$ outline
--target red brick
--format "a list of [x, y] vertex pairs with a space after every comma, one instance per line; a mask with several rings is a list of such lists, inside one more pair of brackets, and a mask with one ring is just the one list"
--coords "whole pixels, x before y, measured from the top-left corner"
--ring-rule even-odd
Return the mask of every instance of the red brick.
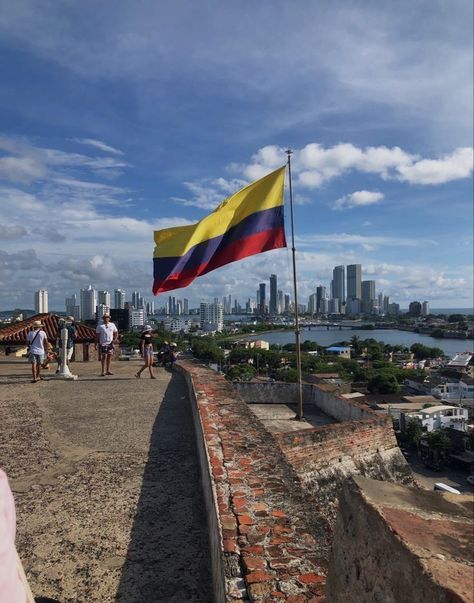
[[266, 562], [264, 558], [251, 556], [243, 556], [243, 562], [244, 566], [248, 573], [257, 570], [266, 570]]
[[307, 573], [298, 576], [298, 580], [304, 584], [314, 584], [321, 583], [326, 581], [326, 577], [313, 573]]
[[239, 525], [253, 525], [254, 523], [253, 519], [249, 516], [244, 514], [240, 515], [239, 514], [237, 518]]
[[237, 552], [238, 550], [237, 543], [232, 539], [224, 539], [223, 543], [223, 547], [225, 552], [230, 553]]
[[268, 581], [273, 579], [273, 576], [272, 576], [268, 574], [263, 571], [257, 570], [246, 575], [245, 579], [248, 584], [252, 584], [258, 582], [263, 582]]
[[259, 555], [264, 553], [264, 549], [263, 546], [257, 545], [253, 545], [255, 546], [251, 546], [245, 547], [244, 552], [245, 554], [254, 555]]

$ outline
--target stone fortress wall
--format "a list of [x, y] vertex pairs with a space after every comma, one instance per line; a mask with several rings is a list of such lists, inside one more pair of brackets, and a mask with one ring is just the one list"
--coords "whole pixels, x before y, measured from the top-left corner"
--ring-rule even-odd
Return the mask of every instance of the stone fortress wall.
[[[416, 500], [404, 521], [415, 523], [422, 514], [425, 496], [431, 501], [444, 498], [440, 494], [400, 485], [414, 483], [412, 474], [397, 446], [390, 420], [358, 404], [332, 394], [321, 386], [304, 386], [304, 404], [313, 404], [338, 422], [329, 425], [279, 434], [270, 433], [250, 409], [251, 403], [295, 403], [295, 386], [277, 383], [231, 385], [220, 375], [195, 362], [182, 360], [177, 368], [186, 378], [195, 412], [195, 426], [200, 444], [203, 485], [207, 492], [207, 509], [214, 552], [213, 565], [216, 601], [312, 603], [367, 602], [377, 601], [404, 603], [408, 600], [474, 602], [465, 581], [473, 574], [472, 554], [464, 541], [458, 548], [445, 529], [445, 540], [438, 544], [436, 559], [422, 559], [424, 552], [409, 542], [410, 530], [404, 532], [396, 521], [400, 515], [401, 500]], [[455, 561], [459, 581], [448, 581], [446, 573], [434, 571], [434, 567], [448, 552]], [[397, 488], [398, 506], [381, 503], [373, 494], [383, 485], [387, 488]], [[443, 513], [453, 512], [448, 520], [456, 522], [458, 534], [470, 524], [467, 510], [462, 517], [453, 517], [460, 507], [445, 505]], [[411, 590], [427, 589], [432, 598], [405, 598]], [[432, 506], [422, 530], [429, 531], [438, 509]], [[472, 497], [462, 496], [461, 506], [470, 504], [472, 518]], [[363, 523], [366, 517], [372, 516], [375, 506], [377, 521]], [[402, 572], [394, 559], [402, 559]], [[360, 483], [370, 495], [362, 495]], [[352, 588], [356, 594], [347, 598]]]

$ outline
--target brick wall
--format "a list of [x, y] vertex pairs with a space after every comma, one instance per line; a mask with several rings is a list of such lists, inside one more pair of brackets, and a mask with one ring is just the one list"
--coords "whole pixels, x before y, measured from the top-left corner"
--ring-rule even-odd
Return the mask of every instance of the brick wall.
[[253, 601], [261, 603], [280, 601], [290, 603], [317, 603], [323, 600], [326, 569], [330, 544], [328, 528], [309, 510], [313, 507], [312, 498], [301, 486], [297, 475], [274, 440], [236, 392], [221, 376], [197, 363], [182, 360], [177, 367], [186, 377], [191, 394], [198, 431], [202, 437], [201, 458], [204, 488], [207, 492], [210, 538], [216, 555], [221, 556], [222, 564], [215, 558], [213, 563], [214, 583], [217, 588], [222, 584], [222, 595], [216, 590], [216, 601]]

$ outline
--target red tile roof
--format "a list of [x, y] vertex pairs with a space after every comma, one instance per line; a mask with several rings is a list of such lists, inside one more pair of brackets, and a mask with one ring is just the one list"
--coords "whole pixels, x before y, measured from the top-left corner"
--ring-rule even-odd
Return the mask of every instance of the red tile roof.
[[[38, 320], [42, 322], [49, 341], [53, 342], [57, 339], [58, 330], [59, 316], [54, 314], [38, 314], [30, 318], [8, 325], [0, 329], [0, 344], [26, 344], [26, 337], [28, 332], [32, 330], [34, 322]], [[95, 329], [78, 322], [75, 322], [77, 329], [75, 343], [93, 342], [95, 338]]]

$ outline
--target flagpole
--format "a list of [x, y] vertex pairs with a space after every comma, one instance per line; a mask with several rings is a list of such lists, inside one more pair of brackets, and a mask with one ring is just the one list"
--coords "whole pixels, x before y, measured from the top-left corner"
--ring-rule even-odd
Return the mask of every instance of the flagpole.
[[293, 150], [289, 149], [286, 151], [288, 158], [289, 188], [291, 224], [292, 246], [293, 277], [294, 289], [295, 317], [295, 328], [296, 350], [297, 378], [297, 390], [298, 394], [297, 399], [297, 405], [296, 420], [303, 420], [302, 378], [301, 363], [300, 334], [298, 308], [297, 286], [296, 265], [294, 226], [293, 196], [292, 191], [291, 159], [292, 151]]

